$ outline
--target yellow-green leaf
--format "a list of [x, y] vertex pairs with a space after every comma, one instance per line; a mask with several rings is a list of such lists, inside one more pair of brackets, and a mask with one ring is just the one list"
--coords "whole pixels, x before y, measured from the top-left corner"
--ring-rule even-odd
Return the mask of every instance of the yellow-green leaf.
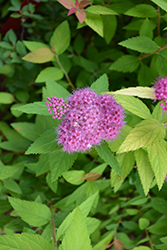
[[34, 63], [43, 63], [51, 61], [54, 57], [54, 55], [52, 51], [50, 51], [52, 50], [46, 47], [42, 47], [42, 48], [37, 49], [34, 51], [28, 54], [22, 58], [23, 60], [28, 61]]

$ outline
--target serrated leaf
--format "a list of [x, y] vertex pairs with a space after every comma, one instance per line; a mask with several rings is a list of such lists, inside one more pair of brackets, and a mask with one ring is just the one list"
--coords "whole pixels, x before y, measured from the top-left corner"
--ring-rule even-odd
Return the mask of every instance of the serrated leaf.
[[119, 43], [119, 45], [120, 45], [129, 49], [144, 53], [150, 53], [154, 52], [159, 49], [159, 46], [153, 41], [148, 37], [144, 36], [140, 36], [136, 37], [133, 37]]
[[45, 48], [49, 48], [49, 46], [45, 44], [40, 42], [30, 41], [26, 41], [24, 40], [23, 42], [26, 47], [32, 52], [40, 48], [47, 47]]
[[160, 190], [164, 182], [167, 172], [167, 153], [166, 148], [163, 141], [159, 142], [158, 142], [151, 146], [147, 148], [148, 152], [148, 156], [151, 164], [151, 166], [155, 175], [155, 176], [159, 190]]
[[10, 104], [14, 102], [14, 98], [12, 94], [10, 93], [4, 92], [0, 92], [0, 103], [3, 104]]
[[72, 154], [68, 154], [66, 151], [58, 150], [56, 152], [49, 154], [49, 161], [51, 173], [52, 181], [54, 181], [58, 179], [62, 174], [63, 173], [67, 171], [73, 164], [77, 157], [77, 153]]
[[110, 92], [110, 93], [115, 95], [116, 94], [126, 95], [131, 96], [136, 96], [142, 98], [150, 99], [154, 100], [155, 98], [155, 90], [154, 88], [144, 87], [140, 87], [136, 86], [138, 87], [131, 87], [123, 89], [118, 90], [114, 92]]
[[156, 9], [152, 6], [148, 4], [141, 4], [137, 5], [134, 5], [136, 6], [130, 9], [126, 12], [125, 11], [125, 15], [136, 17], [140, 17], [145, 18], [149, 17], [152, 18], [157, 16], [158, 14]]
[[153, 37], [153, 30], [155, 29], [156, 25], [156, 24], [147, 18], [146, 18], [141, 26], [139, 33], [140, 36], [148, 36], [151, 40]]
[[[136, 98], [131, 96], [121, 95], [119, 94], [118, 96], [117, 93], [114, 97], [119, 104], [121, 104], [122, 107], [134, 114], [142, 118], [146, 119], [151, 118], [151, 114], [149, 110], [145, 104], [140, 100]], [[126, 90], [125, 91], [126, 93]]]
[[65, 172], [62, 174], [63, 178], [68, 182], [74, 185], [79, 185], [83, 183], [84, 181], [83, 177], [85, 176], [85, 171], [81, 170], [70, 170], [72, 171]]
[[71, 224], [67, 230], [63, 239], [62, 244], [63, 249], [74, 250], [91, 250], [92, 248], [90, 244], [90, 241], [88, 231], [86, 225], [85, 219], [79, 207], [77, 207], [74, 215], [73, 220]]
[[51, 61], [54, 57], [54, 55], [52, 51], [50, 49], [46, 47], [42, 47], [42, 48], [37, 49], [34, 51], [28, 54], [22, 58], [23, 60], [34, 63], [43, 63]]
[[146, 119], [148, 120], [144, 120], [137, 124], [135, 128], [131, 130], [129, 134], [121, 146], [118, 151], [118, 153], [127, 152], [133, 150], [131, 151], [138, 149], [142, 147], [147, 147], [152, 145], [162, 140], [165, 136], [165, 130], [164, 125], [159, 122], [158, 120], [152, 119]]
[[35, 250], [41, 250], [43, 249], [48, 250], [52, 250], [52, 246], [48, 243], [49, 242], [39, 235], [35, 235], [27, 233], [21, 233], [23, 234], [0, 235], [0, 249], [3, 250], [18, 250], [22, 249]]
[[100, 15], [87, 13], [85, 21], [86, 24], [98, 34], [102, 37], [103, 37], [103, 23], [102, 19]]
[[17, 107], [13, 108], [13, 110], [17, 110], [23, 112], [23, 113], [32, 114], [46, 115], [50, 115], [47, 109], [47, 107], [45, 103], [46, 102], [36, 102], [27, 104]]
[[167, 12], [167, 2], [164, 0], [150, 0], [159, 6], [161, 8]]
[[32, 144], [31, 145], [25, 153], [26, 154], [36, 154], [41, 153], [39, 154], [46, 153], [47, 153], [55, 151], [58, 147], [56, 139], [57, 137], [55, 130], [55, 128], [51, 128], [45, 132]]
[[64, 75], [61, 69], [54, 67], [48, 67], [46, 68], [39, 73], [35, 81], [35, 82], [39, 83], [40, 82], [44, 82], [49, 79], [57, 81], [55, 80], [59, 80], [62, 79]]
[[122, 176], [122, 175], [119, 164], [118, 163], [115, 157], [114, 158], [114, 154], [111, 151], [111, 150], [107, 144], [108, 143], [103, 143], [102, 145], [98, 146], [96, 146], [96, 150], [99, 155], [105, 162], [106, 163], [112, 168], [121, 176]]
[[58, 55], [62, 54], [68, 47], [70, 44], [70, 38], [71, 40], [70, 34], [70, 30], [69, 25], [67, 21], [65, 21], [61, 23], [55, 30], [52, 37], [51, 38], [50, 43], [52, 47], [53, 45], [55, 53]]
[[54, 96], [58, 98], [63, 98], [65, 101], [70, 95], [70, 94], [64, 87], [57, 83], [52, 80], [48, 80], [46, 81], [47, 95], [49, 97]]
[[111, 70], [115, 70], [121, 72], [130, 72], [130, 73], [136, 70], [138, 67], [140, 63], [139, 58], [135, 56], [131, 55], [124, 55], [118, 59], [113, 63], [109, 69]]
[[109, 83], [108, 78], [106, 74], [104, 74], [94, 82], [90, 87], [92, 89], [97, 93], [100, 94], [104, 93], [102, 92], [107, 92], [109, 87]]
[[86, 9], [86, 13], [87, 12], [94, 14], [109, 15], [115, 15], [119, 14], [117, 13], [111, 9], [100, 5], [93, 5], [89, 7]]
[[50, 210], [46, 205], [30, 201], [22, 200], [10, 197], [8, 197], [10, 203], [20, 217], [26, 222], [30, 225], [36, 227], [44, 225], [50, 221], [51, 219], [51, 214]]
[[145, 195], [147, 195], [151, 186], [152, 180], [153, 182], [154, 174], [151, 167], [148, 157], [147, 153], [143, 149], [139, 149], [134, 152], [135, 157], [137, 166], [137, 168], [140, 178], [144, 191]]
[[[89, 213], [98, 195], [98, 192], [97, 192], [91, 196], [87, 199], [80, 205], [79, 206], [80, 209], [84, 217], [86, 217]], [[75, 213], [76, 209], [76, 207], [65, 219], [60, 226], [57, 231], [56, 238], [59, 239], [60, 239], [60, 238], [64, 233], [67, 229], [71, 223]]]

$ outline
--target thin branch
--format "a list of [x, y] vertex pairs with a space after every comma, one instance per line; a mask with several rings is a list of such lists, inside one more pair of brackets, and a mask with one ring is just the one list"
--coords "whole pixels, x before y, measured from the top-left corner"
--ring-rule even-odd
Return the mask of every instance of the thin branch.
[[[145, 232], [149, 242], [151, 249], [152, 250], [154, 250], [154, 248], [150, 237], [148, 232], [147, 228], [145, 228]], [[138, 210], [141, 217], [142, 217], [142, 213], [140, 208], [138, 205]]]
[[51, 219], [51, 220], [53, 231], [53, 236], [54, 242], [55, 250], [57, 250], [57, 246], [56, 233], [55, 234], [56, 229], [54, 223], [53, 215], [52, 210], [52, 203], [50, 203]]
[[159, 49], [154, 52], [145, 54], [139, 57], [139, 60], [142, 60], [148, 57], [161, 51], [162, 50], [166, 49], [167, 47], [167, 45], [165, 45], [159, 48]]
[[54, 53], [55, 58], [56, 56], [57, 62], [58, 63], [66, 78], [69, 84], [72, 88], [72, 89], [76, 90], [75, 86], [74, 86], [69, 77], [67, 73], [63, 67], [59, 59], [58, 55], [57, 55]]

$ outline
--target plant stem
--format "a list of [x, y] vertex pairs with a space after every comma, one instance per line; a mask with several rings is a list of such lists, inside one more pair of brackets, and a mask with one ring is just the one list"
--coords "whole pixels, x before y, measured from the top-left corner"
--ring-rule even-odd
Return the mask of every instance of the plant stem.
[[55, 231], [56, 229], [54, 223], [52, 209], [52, 203], [50, 203], [51, 219], [51, 220], [53, 231], [53, 236], [54, 242], [55, 250], [57, 250], [57, 243]]
[[[145, 228], [145, 232], [149, 242], [151, 249], [152, 250], [154, 250], [154, 248], [150, 237], [148, 232], [147, 228]], [[142, 213], [140, 208], [138, 205], [138, 210], [141, 217], [142, 217]]]
[[59, 59], [58, 55], [54, 53], [55, 58], [56, 56], [57, 62], [58, 63], [66, 78], [69, 84], [72, 88], [72, 89], [76, 90], [75, 86], [74, 86], [69, 77], [67, 73], [63, 67]]
[[166, 49], [167, 47], [167, 45], [165, 45], [159, 48], [159, 49], [154, 52], [145, 54], [144, 55], [139, 57], [140, 60], [142, 60], [148, 57], [161, 51], [162, 50]]
[[158, 12], [158, 18], [157, 31], [159, 37], [160, 35], [160, 8], [159, 5], [157, 10]]

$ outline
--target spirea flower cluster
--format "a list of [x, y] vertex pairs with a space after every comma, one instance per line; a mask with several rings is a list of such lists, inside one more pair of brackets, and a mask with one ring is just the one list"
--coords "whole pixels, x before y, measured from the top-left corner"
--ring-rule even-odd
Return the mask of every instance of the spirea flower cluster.
[[106, 139], [110, 141], [115, 139], [120, 131], [124, 124], [124, 111], [121, 105], [117, 104], [111, 95], [103, 94], [105, 95], [98, 95], [92, 90], [88, 88], [80, 89], [76, 91], [69, 97], [68, 102], [68, 108], [62, 121], [58, 128], [58, 144], [61, 144], [63, 146], [63, 150], [69, 152], [83, 152], [92, 148], [93, 145], [100, 145], [101, 142]]
[[62, 116], [68, 111], [70, 106], [67, 104], [65, 102], [62, 98], [52, 97], [47, 97], [48, 102], [46, 102], [46, 104], [48, 108], [49, 113], [51, 114], [53, 111], [54, 115], [52, 117], [53, 119], [58, 118], [56, 119], [61, 119]]
[[156, 96], [155, 101], [158, 100], [162, 100], [163, 102], [159, 104], [162, 106], [162, 107], [165, 112], [167, 109], [167, 77], [161, 78], [162, 77], [158, 77], [156, 82], [154, 84], [155, 90], [155, 94]]

